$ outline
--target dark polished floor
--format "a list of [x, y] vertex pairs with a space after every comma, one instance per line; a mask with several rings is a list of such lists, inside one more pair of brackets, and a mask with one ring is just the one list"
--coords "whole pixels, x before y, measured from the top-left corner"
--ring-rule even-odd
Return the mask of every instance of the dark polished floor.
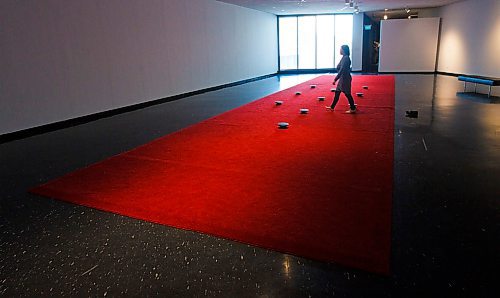
[[[322, 263], [200, 234], [145, 222], [29, 194], [26, 189], [64, 174], [143, 144], [159, 137], [277, 91], [310, 79], [316, 75], [290, 75], [275, 77], [151, 107], [78, 126], [0, 145], [0, 296], [146, 296], [301, 297], [494, 297], [498, 293], [500, 228], [500, 105], [481, 98], [456, 95], [462, 87], [455, 77], [427, 75], [396, 75], [395, 155], [392, 239], [392, 275], [388, 277], [327, 263]], [[405, 110], [419, 110], [419, 119], [405, 118]]]

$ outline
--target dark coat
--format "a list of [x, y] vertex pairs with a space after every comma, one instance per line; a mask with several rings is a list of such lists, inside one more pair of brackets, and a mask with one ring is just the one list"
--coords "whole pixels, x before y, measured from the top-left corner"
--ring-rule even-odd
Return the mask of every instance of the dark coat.
[[335, 79], [336, 82], [337, 80], [337, 86], [336, 90], [339, 91], [349, 94], [351, 93], [351, 84], [352, 80], [351, 73], [351, 61], [349, 56], [345, 55], [346, 56], [343, 56], [338, 65], [337, 68], [338, 73]]

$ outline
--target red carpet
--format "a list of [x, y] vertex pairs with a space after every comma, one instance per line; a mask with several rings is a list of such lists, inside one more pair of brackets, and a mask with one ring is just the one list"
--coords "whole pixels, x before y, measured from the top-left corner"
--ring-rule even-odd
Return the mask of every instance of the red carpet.
[[[342, 264], [380, 273], [389, 273], [393, 163], [394, 76], [353, 76], [353, 92], [364, 92], [364, 98], [354, 96], [359, 108], [359, 114], [349, 115], [343, 113], [348, 107], [346, 98], [342, 96], [336, 112], [327, 111], [324, 106], [332, 101], [332, 76], [321, 76], [310, 81], [274, 94], [154, 141], [150, 143], [67, 175], [31, 190], [33, 193], [161, 224], [205, 233], [300, 256]], [[290, 122], [290, 129], [278, 129], [276, 124], [281, 121]], [[310, 108], [309, 114], [299, 115], [299, 108]], [[326, 102], [317, 102], [317, 96], [327, 96]], [[283, 106], [274, 106], [274, 100], [284, 100]], [[309, 84], [317, 84], [317, 89], [310, 89]], [[369, 85], [369, 90], [362, 90], [362, 85]], [[302, 95], [296, 96], [294, 91], [302, 91]]]

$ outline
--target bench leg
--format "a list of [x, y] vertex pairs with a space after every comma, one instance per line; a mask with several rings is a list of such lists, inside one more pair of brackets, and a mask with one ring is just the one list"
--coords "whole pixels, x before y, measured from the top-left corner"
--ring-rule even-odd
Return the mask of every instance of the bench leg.
[[489, 86], [489, 90], [488, 97], [489, 99], [491, 95], [491, 86]]
[[468, 82], [464, 81], [464, 94], [466, 91], [466, 83]]
[[477, 93], [477, 83], [475, 83], [474, 93]]

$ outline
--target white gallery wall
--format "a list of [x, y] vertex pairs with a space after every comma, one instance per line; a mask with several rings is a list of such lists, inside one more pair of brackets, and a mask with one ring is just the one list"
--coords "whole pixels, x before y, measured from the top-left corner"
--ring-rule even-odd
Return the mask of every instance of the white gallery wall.
[[362, 61], [363, 39], [363, 34], [364, 28], [363, 24], [364, 14], [360, 13], [361, 14], [353, 14], [353, 34], [351, 54], [352, 65], [351, 67], [353, 71], [362, 71]]
[[277, 72], [277, 16], [211, 0], [93, 0], [77, 1], [55, 0], [1, 0], [0, 8], [0, 134], [11, 132], [183, 93]]
[[381, 21], [380, 37], [379, 68], [379, 72], [434, 72], [436, 69], [436, 62], [439, 34], [439, 18], [419, 18], [415, 19], [401, 19], [385, 20]]
[[468, 0], [441, 7], [440, 12], [442, 23], [438, 64], [438, 71], [459, 74], [478, 75], [496, 77], [500, 77], [500, 0]]

